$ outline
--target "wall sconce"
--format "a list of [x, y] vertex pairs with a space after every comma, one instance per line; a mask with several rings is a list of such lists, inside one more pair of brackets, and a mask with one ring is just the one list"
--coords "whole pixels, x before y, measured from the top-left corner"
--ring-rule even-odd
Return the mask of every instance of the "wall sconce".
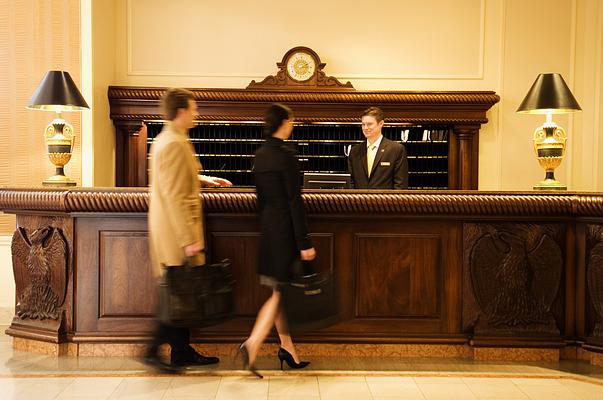
[[64, 71], [48, 71], [32, 97], [27, 107], [29, 109], [55, 111], [57, 116], [45, 129], [45, 139], [47, 146], [49, 159], [56, 167], [55, 175], [50, 177], [43, 181], [43, 185], [50, 186], [75, 186], [76, 182], [65, 176], [64, 167], [69, 161], [71, 157], [75, 138], [72, 125], [68, 124], [62, 117], [61, 112], [76, 111], [90, 109], [68, 72]]
[[518, 113], [531, 114], [546, 114], [546, 122], [540, 127], [535, 130], [533, 138], [536, 155], [539, 163], [546, 171], [545, 179], [533, 187], [536, 190], [566, 190], [567, 186], [556, 180], [554, 176], [554, 169], [560, 165], [565, 152], [567, 138], [565, 130], [552, 121], [552, 115], [582, 111], [580, 107], [561, 75], [557, 73], [538, 74], [539, 75], [517, 110]]

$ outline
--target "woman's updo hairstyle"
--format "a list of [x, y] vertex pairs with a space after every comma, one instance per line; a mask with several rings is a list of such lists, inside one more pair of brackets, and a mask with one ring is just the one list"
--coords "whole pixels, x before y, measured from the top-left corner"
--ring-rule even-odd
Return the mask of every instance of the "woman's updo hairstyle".
[[279, 103], [275, 103], [267, 108], [264, 114], [264, 125], [263, 132], [264, 138], [271, 137], [279, 128], [282, 124], [284, 120], [291, 119], [293, 116], [292, 110], [286, 106]]

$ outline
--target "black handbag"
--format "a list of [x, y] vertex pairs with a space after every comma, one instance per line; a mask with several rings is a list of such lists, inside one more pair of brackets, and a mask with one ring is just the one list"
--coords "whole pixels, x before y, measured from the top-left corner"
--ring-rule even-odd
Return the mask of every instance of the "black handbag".
[[234, 312], [234, 281], [229, 260], [224, 260], [219, 263], [197, 266], [191, 265], [189, 258], [184, 266], [165, 267], [163, 278], [159, 288], [159, 307], [158, 317], [159, 321], [170, 326], [183, 327], [205, 327], [215, 325], [233, 318]]
[[287, 317], [290, 331], [294, 333], [299, 333], [323, 329], [332, 325], [339, 321], [340, 317], [337, 305], [338, 304], [332, 272], [326, 271], [316, 273], [309, 262], [297, 260], [291, 267], [293, 278], [291, 282], [280, 285], [282, 303]]

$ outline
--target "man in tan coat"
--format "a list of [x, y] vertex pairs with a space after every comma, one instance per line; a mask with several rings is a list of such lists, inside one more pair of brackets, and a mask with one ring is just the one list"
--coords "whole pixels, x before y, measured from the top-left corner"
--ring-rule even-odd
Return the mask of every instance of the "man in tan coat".
[[[158, 279], [161, 275], [161, 266], [181, 266], [186, 257], [192, 257], [195, 265], [205, 265], [205, 244], [203, 226], [202, 207], [199, 194], [201, 184], [209, 186], [230, 186], [230, 182], [224, 179], [197, 175], [202, 168], [189, 141], [188, 130], [193, 127], [197, 111], [197, 107], [191, 92], [183, 89], [169, 89], [164, 96], [163, 102], [166, 124], [151, 146], [150, 155], [150, 182], [149, 229], [150, 247], [155, 275]], [[190, 334], [189, 329], [175, 327], [160, 323], [145, 360], [149, 364], [164, 371], [175, 372], [188, 365], [205, 365], [219, 362], [218, 357], [206, 357], [196, 352], [189, 344]], [[165, 342], [171, 345], [171, 364], [162, 363], [157, 356], [158, 347]]]

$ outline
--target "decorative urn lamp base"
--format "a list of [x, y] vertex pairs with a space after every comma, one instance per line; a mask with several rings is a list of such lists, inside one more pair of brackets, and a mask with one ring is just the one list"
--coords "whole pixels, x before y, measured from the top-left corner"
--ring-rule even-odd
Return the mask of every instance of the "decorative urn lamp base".
[[63, 174], [59, 174], [59, 171], [56, 172], [58, 173], [46, 179], [42, 182], [43, 186], [61, 187], [66, 186], [76, 186], [77, 182], [72, 180], [68, 177]]
[[535, 190], [567, 190], [567, 186], [558, 181], [554, 179], [546, 179], [533, 186], [534, 191]]
[[545, 179], [533, 186], [533, 190], [567, 190], [567, 186], [555, 179], [554, 170], [559, 167], [563, 159], [566, 147], [567, 136], [564, 129], [556, 125], [551, 119], [550, 114], [547, 114], [547, 122], [535, 130], [534, 137], [534, 148], [538, 162], [542, 168], [546, 171]]
[[533, 186], [533, 190], [567, 190], [567, 186], [556, 180], [554, 176], [554, 170], [561, 164], [566, 148], [567, 136], [564, 129], [556, 125], [552, 119], [552, 115], [570, 113], [582, 110], [567, 85], [559, 73], [545, 73], [538, 76], [517, 110], [517, 113], [546, 115], [546, 122], [535, 131], [533, 139], [536, 156], [541, 167], [547, 172], [544, 180]]

